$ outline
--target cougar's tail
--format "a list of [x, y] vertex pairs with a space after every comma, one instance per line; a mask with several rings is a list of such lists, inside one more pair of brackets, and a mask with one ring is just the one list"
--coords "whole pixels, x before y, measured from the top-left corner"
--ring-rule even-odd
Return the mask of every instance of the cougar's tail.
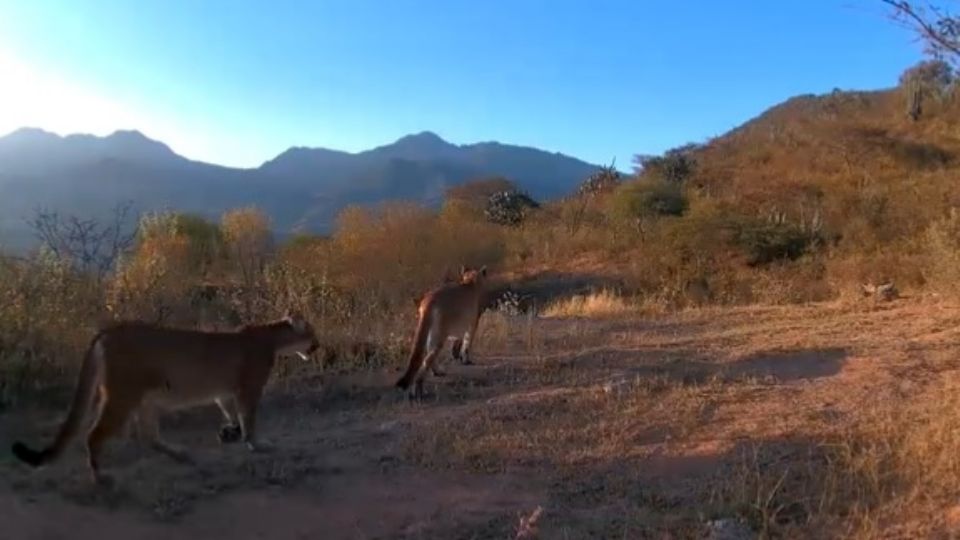
[[17, 458], [33, 467], [40, 467], [58, 458], [76, 433], [96, 393], [98, 373], [98, 364], [102, 361], [101, 346], [100, 341], [103, 333], [99, 333], [92, 341], [84, 357], [75, 392], [67, 417], [62, 424], [54, 442], [47, 447], [38, 451], [30, 448], [18, 441], [12, 445], [12, 452]]
[[413, 382], [421, 367], [431, 322], [431, 309], [427, 308], [421, 313], [415, 333], [412, 350], [408, 362], [408, 368], [402, 377], [397, 381], [396, 386], [402, 389], [407, 389]]

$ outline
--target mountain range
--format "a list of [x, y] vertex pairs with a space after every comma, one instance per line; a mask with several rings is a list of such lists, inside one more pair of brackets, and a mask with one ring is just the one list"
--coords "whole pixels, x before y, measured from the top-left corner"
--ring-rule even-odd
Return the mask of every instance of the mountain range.
[[387, 145], [356, 153], [319, 148], [293, 147], [255, 168], [232, 168], [187, 159], [171, 150], [166, 144], [149, 138], [137, 131], [117, 131], [105, 137], [81, 134], [62, 136], [34, 128], [22, 128], [0, 138], [0, 247], [19, 249], [31, 245], [31, 233], [25, 222], [38, 207], [84, 218], [106, 218], [118, 204], [131, 203], [136, 212], [166, 209], [196, 213], [215, 219], [226, 209], [254, 204], [269, 213], [279, 235], [299, 231], [329, 233], [338, 211], [349, 204], [370, 204], [388, 200], [410, 200], [433, 206], [439, 205], [447, 188], [474, 179], [493, 176], [507, 177], [540, 200], [564, 195], [600, 167], [562, 154], [495, 142], [455, 145], [428, 131], [406, 136]]

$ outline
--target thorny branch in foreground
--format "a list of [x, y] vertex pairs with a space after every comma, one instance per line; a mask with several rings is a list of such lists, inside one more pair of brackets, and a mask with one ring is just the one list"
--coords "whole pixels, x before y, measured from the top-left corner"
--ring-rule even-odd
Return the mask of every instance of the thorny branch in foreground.
[[920, 4], [903, 0], [880, 0], [892, 8], [894, 19], [914, 29], [926, 43], [928, 52], [939, 58], [947, 58], [953, 63], [960, 63], [960, 17], [953, 15], [946, 9], [930, 3]]

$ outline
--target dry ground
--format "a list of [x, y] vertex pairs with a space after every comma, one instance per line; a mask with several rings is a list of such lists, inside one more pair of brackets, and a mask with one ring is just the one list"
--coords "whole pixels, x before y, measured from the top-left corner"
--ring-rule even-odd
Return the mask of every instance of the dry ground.
[[[788, 538], [875, 537], [949, 537], [960, 513], [949, 495], [920, 489], [895, 458], [912, 459], [889, 437], [862, 438], [864, 431], [898, 432], [897, 413], [924, 403], [942, 403], [960, 377], [960, 305], [919, 299], [904, 299], [884, 306], [835, 304], [698, 310], [659, 316], [622, 316], [611, 319], [549, 319], [486, 317], [476, 366], [449, 366], [449, 377], [429, 380], [436, 395], [420, 406], [410, 406], [391, 387], [395, 371], [278, 382], [272, 386], [261, 421], [264, 436], [277, 447], [270, 455], [250, 455], [240, 446], [221, 447], [215, 440], [220, 414], [213, 408], [178, 415], [165, 423], [167, 438], [193, 448], [196, 466], [179, 465], [130, 441], [115, 442], [104, 462], [120, 483], [112, 492], [90, 487], [79, 445], [59, 463], [41, 471], [28, 471], [5, 454], [0, 459], [0, 538], [56, 539], [115, 538], [220, 538], [429, 539], [514, 538], [520, 518], [541, 506], [539, 538], [697, 538], [711, 518], [737, 519], [755, 531]], [[8, 448], [14, 436], [35, 443], [49, 439], [63, 411], [44, 408], [0, 413], [0, 448]], [[952, 460], [936, 474], [957, 473]], [[933, 458], [953, 453], [925, 450]]]

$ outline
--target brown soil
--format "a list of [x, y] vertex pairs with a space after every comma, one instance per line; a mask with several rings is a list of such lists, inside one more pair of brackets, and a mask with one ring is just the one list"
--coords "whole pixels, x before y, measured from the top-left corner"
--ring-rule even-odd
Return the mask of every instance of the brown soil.
[[[112, 491], [90, 485], [79, 443], [62, 461], [41, 470], [29, 470], [5, 454], [0, 460], [0, 538], [34, 539], [135, 538], [292, 538], [357, 539], [388, 538], [513, 538], [521, 517], [543, 506], [538, 525], [541, 538], [698, 538], [707, 519], [737, 516], [738, 490], [748, 488], [743, 471], [777, 468], [780, 462], [806, 463], [822, 439], [850, 424], [860, 410], [914, 394], [933, 382], [957, 376], [960, 306], [904, 300], [885, 307], [836, 305], [698, 310], [667, 316], [588, 320], [543, 320], [486, 316], [477, 367], [448, 364], [449, 376], [427, 383], [436, 395], [421, 405], [410, 405], [392, 387], [395, 371], [273, 383], [262, 413], [262, 435], [276, 447], [272, 453], [251, 455], [240, 445], [221, 446], [215, 438], [220, 414], [213, 407], [171, 416], [165, 423], [166, 438], [191, 449], [197, 464], [180, 465], [129, 440], [114, 442], [103, 464], [118, 480]], [[14, 437], [34, 444], [49, 440], [63, 411], [41, 406], [0, 414], [0, 448], [8, 448]], [[783, 531], [804, 530], [809, 508], [780, 508], [777, 522]], [[944, 523], [960, 523], [952, 506]]]

